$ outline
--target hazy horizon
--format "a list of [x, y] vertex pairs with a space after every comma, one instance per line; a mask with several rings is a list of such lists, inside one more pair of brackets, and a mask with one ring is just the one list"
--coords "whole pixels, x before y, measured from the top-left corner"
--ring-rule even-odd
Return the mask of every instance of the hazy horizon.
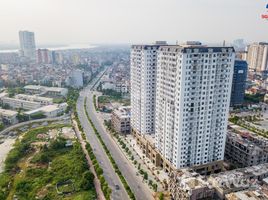
[[164, 0], [75, 0], [37, 0], [0, 0], [0, 24], [2, 24], [0, 36], [0, 43], [10, 45], [18, 45], [18, 30], [27, 30], [35, 32], [35, 37], [37, 46], [47, 44], [51, 45], [82, 44], [118, 44], [145, 43], [157, 40], [165, 40], [171, 43], [178, 41], [197, 40], [208, 43], [219, 43], [224, 40], [230, 42], [238, 38], [244, 38], [247, 42], [260, 41], [267, 41], [268, 21], [261, 19], [261, 14], [267, 13], [265, 7], [267, 3], [247, 0]]

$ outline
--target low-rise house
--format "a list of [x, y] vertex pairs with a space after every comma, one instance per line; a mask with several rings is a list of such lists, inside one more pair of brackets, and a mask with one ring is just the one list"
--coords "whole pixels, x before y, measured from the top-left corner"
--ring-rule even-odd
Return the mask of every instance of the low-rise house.
[[104, 81], [101, 83], [102, 89], [103, 90], [110, 89], [122, 94], [129, 93], [130, 91], [130, 83], [127, 81]]
[[115, 86], [115, 90], [119, 93], [123, 94], [131, 92], [130, 91], [130, 86], [129, 82], [125, 81], [120, 81], [122, 82], [116, 82]]
[[37, 102], [41, 103], [42, 106], [50, 105], [53, 104], [53, 98], [44, 97], [33, 95], [32, 95], [19, 94], [15, 96], [15, 98], [24, 100], [28, 101]]
[[268, 139], [265, 138], [260, 136], [249, 134], [251, 133], [244, 134], [240, 134], [229, 131], [228, 131], [226, 140], [225, 151], [225, 160], [237, 166], [238, 167], [247, 167], [261, 164], [266, 163], [268, 162]]
[[13, 109], [22, 109], [29, 110], [36, 109], [41, 107], [41, 103], [37, 102], [30, 101], [19, 99], [6, 97], [2, 97], [4, 98], [1, 98], [1, 101], [2, 105], [7, 105]]
[[102, 90], [110, 89], [115, 90], [115, 84], [111, 81], [103, 81], [101, 84]]
[[131, 128], [130, 127], [130, 107], [128, 106], [124, 106], [126, 107], [120, 107], [112, 112], [112, 116], [111, 119], [113, 128], [119, 133], [126, 134], [130, 133]]
[[240, 191], [232, 193], [226, 195], [225, 199], [228, 200], [267, 200], [268, 198], [268, 188], [264, 186], [258, 186], [258, 188], [254, 189]]
[[32, 94], [38, 94], [43, 92], [44, 91], [44, 87], [39, 85], [27, 85], [24, 87], [25, 91], [26, 92]]
[[[209, 176], [203, 176], [197, 173], [190, 169], [185, 169], [175, 170], [170, 173], [169, 187], [169, 191], [171, 195], [173, 200], [211, 200], [209, 199], [218, 200], [245, 200], [248, 198], [236, 198], [239, 197], [244, 197], [245, 193], [251, 195], [252, 197], [260, 195], [266, 197], [268, 189], [265, 189], [264, 193], [260, 191], [260, 187], [267, 188], [266, 184], [260, 185], [267, 176], [268, 178], [268, 163], [261, 165], [238, 169], [219, 173], [220, 174], [213, 174]], [[255, 198], [257, 199], [251, 198], [254, 200], [263, 200], [268, 198], [259, 199]]]
[[206, 181], [204, 177], [194, 172], [191, 172], [183, 169], [181, 170], [175, 171], [171, 174], [169, 186], [169, 192], [171, 193], [172, 199], [177, 200], [197, 200], [210, 199], [214, 199], [214, 189], [211, 184], [210, 184]]
[[56, 87], [50, 87], [35, 85], [28, 85], [24, 87], [24, 88], [26, 92], [27, 93], [34, 94], [38, 94], [54, 96], [62, 96], [66, 97], [68, 92], [68, 89], [64, 88]]
[[233, 193], [239, 191], [255, 188], [264, 178], [268, 177], [268, 163], [264, 164], [245, 168], [241, 168], [234, 170], [218, 173], [220, 174], [214, 174], [209, 176], [208, 178], [208, 182], [214, 186], [215, 190], [217, 199], [224, 199], [227, 194]]
[[2, 120], [5, 124], [16, 124], [18, 122], [17, 118], [18, 112], [10, 110], [2, 109], [0, 109], [0, 116]]
[[46, 87], [45, 89], [46, 93], [45, 93], [46, 95], [55, 96], [62, 96], [66, 97], [68, 92], [68, 89], [64, 88], [54, 87]]
[[34, 115], [40, 113], [44, 114], [46, 117], [51, 118], [56, 117], [64, 113], [68, 105], [66, 104], [68, 103], [64, 103], [60, 104], [57, 104], [49, 105], [42, 107], [41, 107], [37, 109], [26, 112], [24, 113], [29, 116]]

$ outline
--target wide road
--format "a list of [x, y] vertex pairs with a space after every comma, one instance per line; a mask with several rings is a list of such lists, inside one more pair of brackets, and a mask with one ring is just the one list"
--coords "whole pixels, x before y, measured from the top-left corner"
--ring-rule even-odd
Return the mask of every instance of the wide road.
[[146, 184], [142, 182], [141, 178], [136, 175], [136, 172], [134, 168], [114, 141], [110, 135], [106, 131], [101, 121], [98, 119], [97, 114], [94, 107], [93, 100], [93, 96], [92, 85], [89, 85], [89, 86], [85, 88], [83, 93], [87, 96], [87, 100], [86, 104], [88, 113], [95, 126], [99, 132], [103, 140], [106, 145], [119, 168], [135, 195], [136, 199], [141, 200], [149, 200], [153, 199], [152, 193]]
[[[85, 132], [87, 139], [89, 142], [100, 165], [103, 170], [104, 174], [104, 178], [105, 178], [112, 191], [111, 199], [118, 200], [127, 200], [129, 199], [128, 195], [123, 186], [119, 178], [115, 172], [111, 163], [97, 137], [88, 121], [84, 108], [84, 101], [85, 99], [88, 95], [88, 89], [85, 89], [80, 92], [80, 95], [77, 102], [77, 113], [82, 126]], [[89, 84], [87, 88], [91, 88], [98, 79], [102, 74], [101, 74], [95, 78], [95, 82], [94, 80]], [[119, 190], [115, 189], [117, 184], [119, 186]]]

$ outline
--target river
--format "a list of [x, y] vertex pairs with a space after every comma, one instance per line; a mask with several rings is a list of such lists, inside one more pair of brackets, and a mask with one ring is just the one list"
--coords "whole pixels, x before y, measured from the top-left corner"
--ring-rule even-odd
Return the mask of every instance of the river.
[[[64, 45], [56, 47], [57, 46], [53, 47], [47, 47], [43, 46], [41, 47], [37, 47], [37, 49], [40, 48], [44, 49], [45, 48], [52, 51], [66, 50], [79, 49], [89, 49], [97, 47], [93, 45], [81, 44], [73, 44], [71, 45]], [[19, 49], [0, 49], [0, 53], [15, 53], [19, 51]]]

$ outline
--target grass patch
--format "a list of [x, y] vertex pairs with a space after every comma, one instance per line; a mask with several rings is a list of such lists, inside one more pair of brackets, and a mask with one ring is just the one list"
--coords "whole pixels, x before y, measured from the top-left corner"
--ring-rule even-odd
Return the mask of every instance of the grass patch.
[[53, 103], [58, 104], [63, 103], [67, 100], [63, 97], [56, 97], [58, 98], [53, 98]]

